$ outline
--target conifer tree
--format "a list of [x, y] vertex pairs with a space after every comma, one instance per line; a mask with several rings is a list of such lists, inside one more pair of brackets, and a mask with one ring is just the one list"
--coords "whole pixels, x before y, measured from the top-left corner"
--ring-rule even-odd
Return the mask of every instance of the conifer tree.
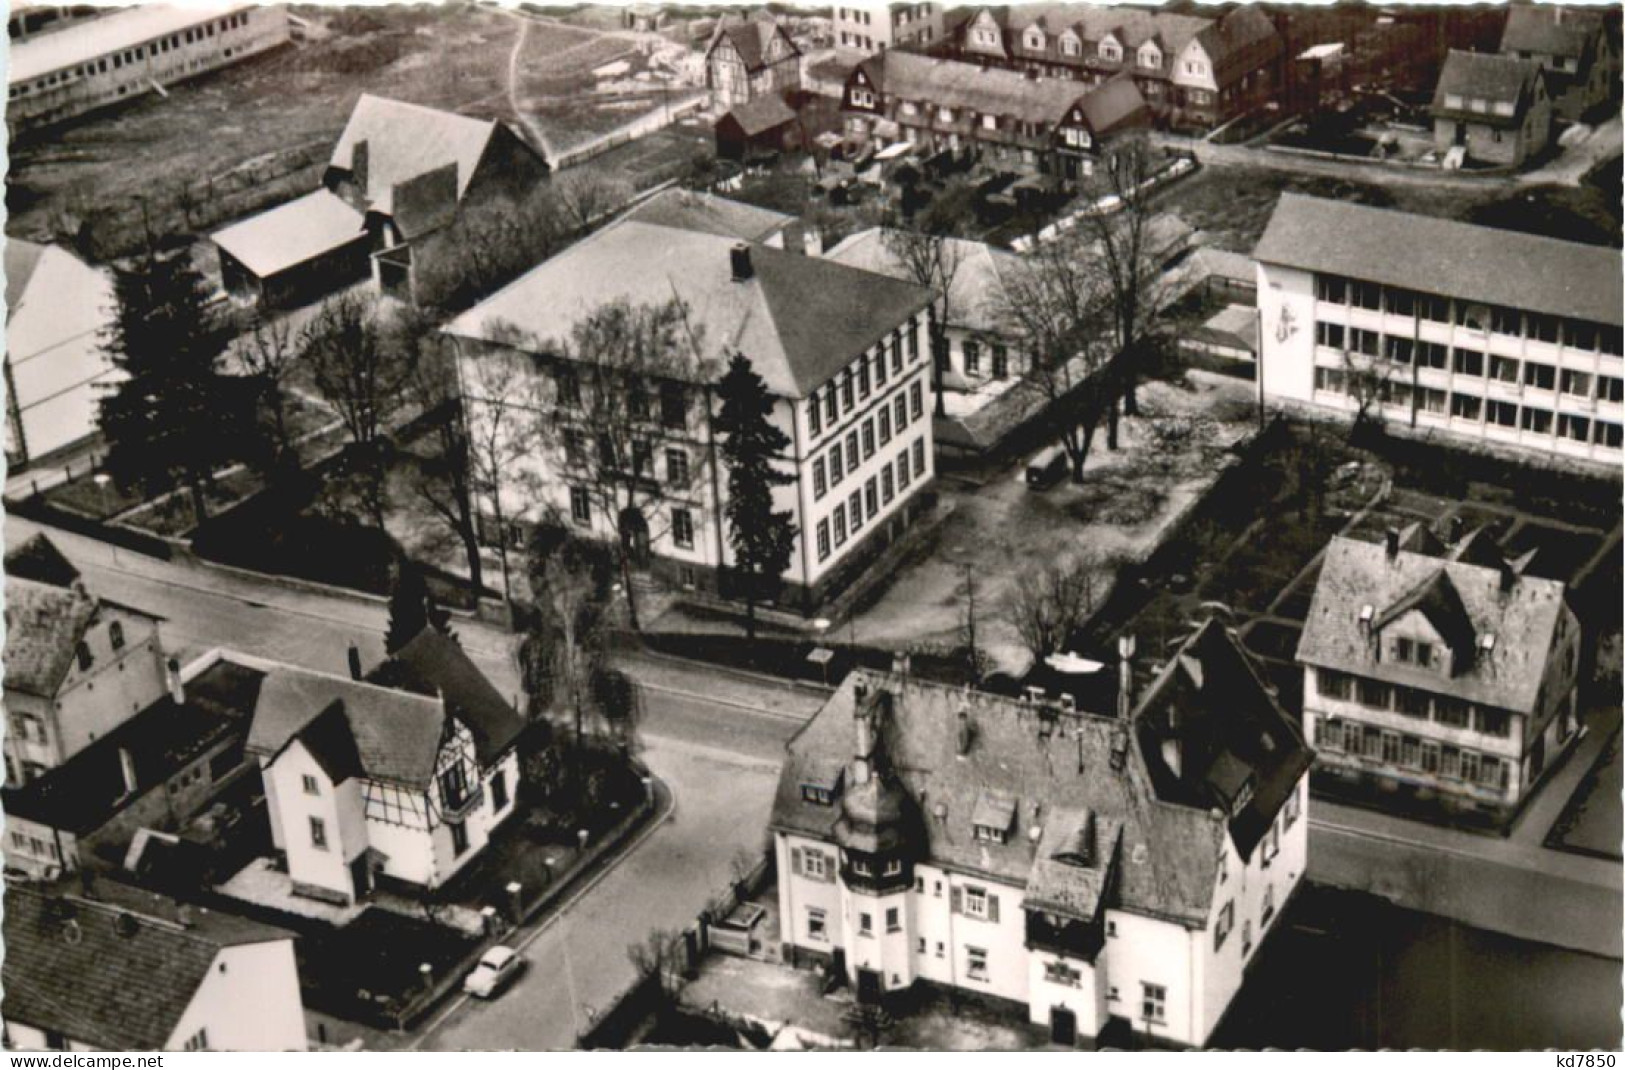
[[773, 510], [773, 488], [794, 482], [791, 475], [775, 467], [775, 460], [791, 446], [789, 438], [769, 421], [775, 401], [745, 355], [735, 354], [717, 388], [723, 405], [715, 426], [723, 438], [722, 453], [728, 475], [728, 500], [725, 507], [729, 541], [734, 553], [733, 571], [745, 600], [747, 637], [755, 639], [756, 603], [774, 598], [790, 560], [797, 531], [790, 510]]

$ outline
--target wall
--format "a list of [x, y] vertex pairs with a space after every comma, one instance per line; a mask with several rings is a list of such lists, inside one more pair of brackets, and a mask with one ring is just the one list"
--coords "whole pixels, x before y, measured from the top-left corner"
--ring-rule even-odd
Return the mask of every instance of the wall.
[[[382, 871], [386, 876], [417, 885], [430, 886], [434, 880], [436, 848], [432, 833], [425, 828], [386, 822], [375, 817], [366, 821], [366, 833], [369, 845], [387, 857]], [[413, 797], [419, 812], [425, 812], [429, 802], [422, 793], [414, 793]]]
[[4, 864], [7, 869], [18, 869], [37, 879], [53, 874], [78, 869], [78, 850], [75, 837], [70, 833], [59, 832], [44, 824], [7, 813], [5, 821], [5, 837], [3, 843]]
[[[91, 650], [91, 667], [81, 670], [75, 661], [58, 691], [56, 720], [60, 733], [59, 764], [156, 702], [167, 693], [165, 659], [157, 620], [101, 603], [82, 639]], [[109, 628], [115, 621], [122, 627], [125, 640], [122, 650], [113, 650]]]
[[1261, 366], [1265, 396], [1308, 403], [1314, 400], [1315, 291], [1313, 275], [1306, 271], [1259, 263], [1258, 268], [1257, 300], [1261, 316]]
[[[1106, 914], [1108, 930], [1105, 947], [1096, 963], [1104, 959], [1107, 1013], [1129, 1020], [1135, 1034], [1182, 1044], [1195, 1044], [1198, 993], [1196, 985], [1192, 934], [1178, 923], [1109, 909]], [[1142, 986], [1145, 982], [1166, 987], [1165, 1021], [1148, 1024], [1142, 1016]]]
[[[1076, 1015], [1077, 1029], [1080, 1039], [1098, 1035], [1106, 1023], [1104, 993], [1094, 964], [1075, 958], [1059, 955], [1053, 952], [1034, 950], [1029, 954], [1029, 1020], [1035, 1024], [1047, 1027], [1052, 1026], [1052, 1010], [1058, 1006], [1071, 1010]], [[1051, 963], [1061, 963], [1080, 974], [1077, 985], [1073, 986], [1046, 979], [1046, 966]]]
[[[346, 863], [367, 846], [365, 838], [351, 843], [344, 837], [357, 835], [353, 811], [359, 799], [343, 799], [345, 792], [356, 793], [359, 787], [354, 779], [335, 787], [301, 740], [293, 740], [271, 766], [264, 768], [264, 779], [275, 781], [274, 795], [279, 805], [282, 843], [291, 880], [333, 891], [351, 902], [355, 887]], [[312, 840], [310, 818], [320, 819], [325, 827], [326, 848], [315, 847]], [[318, 794], [309, 794], [303, 788], [303, 776], [313, 776], [318, 786]]]
[[169, 1050], [179, 1050], [201, 1030], [206, 1030], [207, 1051], [306, 1051], [305, 1024], [292, 938], [222, 948], [165, 1046]]

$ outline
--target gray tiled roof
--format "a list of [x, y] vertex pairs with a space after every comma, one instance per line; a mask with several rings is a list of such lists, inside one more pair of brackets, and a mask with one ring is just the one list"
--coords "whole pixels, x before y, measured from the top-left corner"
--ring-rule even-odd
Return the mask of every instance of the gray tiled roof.
[[655, 194], [627, 211], [621, 219], [730, 237], [749, 242], [764, 242], [794, 222], [794, 216], [708, 193], [672, 187]]
[[[966, 239], [947, 237], [942, 239], [948, 248], [947, 256], [957, 264], [949, 295], [949, 318], [952, 325], [980, 331], [999, 332], [1007, 328], [1000, 313], [1005, 273], [1019, 268], [1021, 261], [1016, 254], [984, 243]], [[912, 282], [910, 270], [887, 245], [886, 228], [874, 227], [850, 235], [825, 254], [827, 258], [853, 267]]]
[[[1501, 592], [1501, 569], [1402, 550], [1390, 561], [1384, 545], [1339, 536], [1329, 545], [1298, 648], [1298, 662], [1453, 695], [1468, 701], [1523, 713], [1533, 712], [1563, 605], [1563, 583], [1526, 575], [1518, 576], [1508, 592]], [[1447, 606], [1454, 596], [1475, 636], [1495, 635], [1493, 650], [1478, 653], [1471, 665], [1453, 676], [1379, 660], [1368, 636], [1361, 629], [1359, 618], [1363, 605], [1372, 605], [1374, 619], [1381, 620], [1388, 609], [1408, 599], [1426, 612], [1435, 608], [1430, 599]], [[1447, 579], [1450, 595], [1438, 595], [1441, 574]]]
[[724, 118], [731, 117], [746, 136], [753, 137], [796, 121], [798, 115], [778, 95], [767, 95], [736, 105], [727, 112]]
[[5, 607], [4, 688], [52, 699], [73, 664], [77, 645], [97, 611], [97, 601], [81, 590], [53, 586], [10, 576], [5, 581]]
[[[1451, 50], [1440, 74], [1432, 104], [1433, 115], [1443, 117], [1458, 117], [1472, 122], [1516, 128], [1521, 125], [1540, 73], [1539, 65], [1512, 56]], [[1513, 115], [1497, 115], [1492, 111], [1495, 103], [1513, 104]], [[1491, 111], [1473, 111], [1471, 105], [1474, 100], [1487, 101]], [[1450, 106], [1446, 101], [1451, 95], [1461, 98], [1460, 106]]]
[[171, 901], [162, 917], [133, 900], [111, 903], [45, 891], [37, 885], [6, 882], [3, 930], [5, 948], [3, 1013], [6, 1020], [54, 1032], [103, 1049], [117, 1051], [160, 1050], [171, 1041], [176, 1028], [222, 948], [292, 939], [292, 933], [266, 925], [195, 911], [189, 925], [177, 924]]
[[213, 242], [261, 278], [273, 276], [366, 236], [363, 215], [327, 189], [321, 189], [226, 227], [210, 236]]
[[978, 113], [1018, 119], [1048, 127], [1058, 122], [1071, 106], [1091, 92], [1085, 83], [1053, 78], [1032, 79], [1020, 72], [890, 50], [866, 60], [860, 67], [889, 101], [917, 101], [936, 107], [971, 109]]
[[1505, 52], [1525, 51], [1569, 58], [1581, 58], [1585, 53], [1592, 36], [1603, 27], [1602, 14], [1607, 8], [1589, 11], [1582, 8], [1520, 3], [1509, 7], [1500, 47]]
[[79, 571], [45, 533], [37, 533], [4, 555], [4, 573], [9, 578], [26, 579], [57, 587], [70, 587], [80, 576]]
[[1378, 282], [1422, 292], [1617, 326], [1625, 322], [1625, 291], [1622, 287], [1620, 249], [1572, 242], [1287, 192], [1283, 194], [1253, 255], [1260, 262]]
[[463, 196], [495, 131], [497, 123], [365, 93], [358, 100], [332, 154], [329, 166], [348, 172], [352, 167], [354, 147], [361, 142], [367, 143], [367, 180], [363, 196], [373, 205], [389, 204], [394, 186], [448, 165], [455, 165], [457, 197]]
[[[635, 305], [663, 304], [677, 297], [685, 302], [706, 363], [716, 366], [735, 350], [747, 355], [774, 395], [803, 398], [930, 303], [929, 293], [922, 288], [819, 258], [751, 243], [752, 277], [735, 282], [730, 261], [736, 239], [629, 220], [611, 225], [542, 264], [450, 323], [444, 330], [455, 337], [504, 342], [513, 327], [539, 352], [557, 353], [577, 323], [607, 303], [623, 299]], [[695, 365], [695, 378], [709, 379], [715, 369]]]
[[[777, 23], [768, 18], [755, 18], [737, 21], [724, 17], [719, 23], [713, 40], [707, 51], [715, 47], [717, 41], [725, 37], [734, 47], [749, 73], [763, 69], [766, 65], [764, 60], [770, 41], [782, 31]], [[786, 33], [785, 38], [790, 47], [789, 56], [793, 57], [800, 54]]]
[[524, 728], [524, 720], [454, 640], [433, 627], [427, 627], [385, 662], [374, 679], [426, 695], [439, 694], [448, 712], [469, 729], [474, 741], [477, 758], [482, 766], [490, 766], [511, 747]]

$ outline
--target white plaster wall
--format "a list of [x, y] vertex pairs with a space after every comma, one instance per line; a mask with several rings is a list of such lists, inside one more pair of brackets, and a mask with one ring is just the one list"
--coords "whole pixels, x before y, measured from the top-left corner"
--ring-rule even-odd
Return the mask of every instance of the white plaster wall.
[[273, 941], [222, 948], [165, 1046], [168, 1050], [178, 1050], [201, 1029], [206, 1029], [208, 1051], [303, 1051], [308, 1048], [292, 938]]

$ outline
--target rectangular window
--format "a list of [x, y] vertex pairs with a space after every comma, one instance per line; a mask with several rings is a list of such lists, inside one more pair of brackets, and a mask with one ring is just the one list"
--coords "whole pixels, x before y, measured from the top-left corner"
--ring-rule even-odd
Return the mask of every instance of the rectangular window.
[[864, 422], [862, 429], [863, 459], [866, 461], [874, 455], [876, 447], [875, 440], [875, 430], [873, 418]]
[[1596, 444], [1615, 449], [1619, 449], [1625, 440], [1625, 429], [1620, 424], [1609, 421], [1596, 420], [1594, 431], [1594, 440]]
[[821, 499], [827, 493], [827, 483], [825, 462], [823, 458], [816, 458], [812, 464], [813, 488], [815, 500]]
[[836, 442], [830, 447], [829, 458], [830, 481], [832, 486], [838, 485], [844, 479], [843, 451], [840, 443]]
[[1592, 377], [1589, 373], [1565, 369], [1561, 372], [1560, 381], [1562, 394], [1583, 398], [1590, 398], [1592, 391]]
[[1516, 359], [1492, 354], [1490, 361], [1490, 378], [1500, 382], [1514, 384], [1518, 382], [1519, 374], [1519, 363]]
[[916, 439], [912, 446], [912, 455], [913, 467], [915, 474], [923, 478], [927, 473], [924, 449], [924, 443], [922, 439]]
[[923, 414], [923, 400], [922, 385], [917, 379], [910, 387], [909, 395], [911, 419], [920, 419]]
[[[866, 354], [858, 360], [858, 392], [860, 399], [867, 399], [871, 392], [871, 380], [869, 359]], [[876, 358], [883, 361], [883, 356]]]
[[671, 514], [673, 541], [677, 547], [685, 549], [692, 549], [694, 545], [694, 528], [691, 511], [685, 508], [673, 508]]
[[851, 529], [854, 534], [862, 528], [865, 519], [864, 515], [861, 490], [853, 490], [848, 499], [848, 507]]
[[889, 934], [901, 931], [899, 909], [895, 907], [886, 908], [885, 918], [886, 930]]
[[320, 817], [309, 817], [309, 827], [312, 846], [320, 850], [327, 850], [328, 844], [325, 823]]
[[1314, 388], [1318, 391], [1337, 393], [1343, 393], [1345, 384], [1345, 375], [1341, 368], [1315, 367]]
[[873, 935], [873, 928], [872, 915], [867, 912], [859, 912], [859, 935]]
[[1420, 766], [1420, 741], [1416, 736], [1402, 736], [1401, 745], [1400, 763], [1404, 768], [1415, 769]]
[[1363, 678], [1358, 681], [1357, 690], [1359, 703], [1375, 709], [1389, 709], [1391, 696], [1391, 690], [1388, 684], [1378, 681]]
[[510, 800], [506, 778], [506, 771], [499, 769], [493, 776], [491, 780], [492, 811], [500, 811], [506, 808]]
[[1319, 300], [1337, 304], [1347, 304], [1347, 287], [1346, 280], [1340, 277], [1323, 275], [1316, 278], [1316, 295]]
[[1345, 341], [1345, 334], [1343, 325], [1323, 322], [1316, 322], [1316, 340], [1318, 345], [1341, 350]]
[[1167, 991], [1166, 986], [1142, 982], [1142, 1019], [1148, 1022], [1160, 1023], [1166, 1021], [1166, 1011]]
[[1517, 407], [1515, 403], [1495, 400], [1489, 400], [1487, 404], [1487, 419], [1496, 425], [1510, 428], [1516, 426], [1517, 420]]
[[1539, 408], [1526, 406], [1521, 410], [1520, 419], [1520, 426], [1525, 431], [1540, 434], [1548, 434], [1552, 431], [1553, 415], [1551, 411]]
[[1484, 354], [1474, 350], [1456, 348], [1453, 355], [1455, 374], [1476, 377], [1482, 377], [1484, 373]]
[[1391, 362], [1403, 364], [1409, 364], [1413, 357], [1414, 344], [1411, 339], [1388, 336], [1385, 340], [1385, 356]]
[[1380, 284], [1358, 280], [1354, 280], [1351, 285], [1351, 303], [1356, 307], [1371, 310], [1381, 310], [1381, 288]]
[[832, 429], [839, 419], [839, 405], [837, 391], [832, 384], [826, 392], [824, 401], [825, 407], [825, 419]]
[[1451, 727], [1465, 728], [1469, 725], [1471, 708], [1465, 701], [1449, 696], [1441, 695], [1436, 697], [1434, 704], [1434, 718], [1438, 723]]
[[1597, 386], [1597, 397], [1599, 401], [1618, 403], [1625, 401], [1625, 379], [1611, 376], [1599, 376]]
[[891, 409], [884, 405], [879, 408], [877, 416], [879, 442], [882, 446], [889, 442], [892, 434]]
[[305, 773], [302, 777], [302, 785], [304, 793], [308, 795], [320, 795], [318, 780], [315, 776]]
[[670, 447], [666, 452], [666, 465], [669, 484], [680, 487], [689, 485], [690, 480], [689, 460], [686, 451]]
[[662, 422], [665, 427], [672, 429], [681, 429], [687, 426], [687, 401], [686, 392], [681, 384], [665, 383], [661, 387], [661, 402]]
[[850, 372], [842, 379], [841, 392], [843, 411], [849, 414], [856, 407], [854, 376]]
[[995, 343], [992, 348], [992, 377], [997, 380], [1002, 380], [1008, 377], [1009, 372], [1008, 361], [1008, 351], [1004, 345]]
[[828, 517], [818, 521], [816, 529], [816, 537], [817, 555], [819, 562], [827, 559], [831, 551], [829, 523]]
[[1348, 699], [1351, 690], [1352, 680], [1349, 675], [1332, 670], [1318, 669], [1316, 673], [1317, 690], [1324, 696], [1339, 699]]
[[967, 374], [980, 374], [980, 348], [979, 343], [973, 340], [966, 340], [963, 345], [964, 360]]
[[836, 547], [843, 545], [847, 538], [845, 505], [837, 505], [832, 515], [834, 534], [834, 543]]
[[904, 450], [898, 456], [896, 463], [899, 487], [908, 487], [911, 477], [908, 451]]
[[967, 916], [986, 919], [988, 913], [988, 897], [985, 889], [977, 886], [965, 885], [964, 890], [963, 911]]
[[569, 493], [572, 519], [579, 524], [589, 524], [591, 519], [591, 509], [589, 493], [584, 487], [571, 487]]
[[1549, 343], [1557, 343], [1560, 338], [1560, 319], [1549, 315], [1530, 313], [1528, 317], [1529, 337], [1539, 341]]
[[1419, 411], [1436, 414], [1444, 414], [1446, 407], [1447, 393], [1437, 388], [1423, 387], [1417, 392]]
[[865, 507], [868, 515], [872, 517], [879, 512], [878, 484], [876, 476], [870, 476], [865, 486]]
[[988, 977], [988, 953], [985, 949], [966, 946], [966, 975], [970, 980], [986, 981]]
[[1590, 420], [1586, 417], [1567, 414], [1559, 414], [1557, 425], [1558, 436], [1585, 444], [1590, 438]]
[[1552, 365], [1534, 361], [1526, 361], [1523, 370], [1523, 381], [1525, 385], [1543, 390], [1554, 390], [1556, 379], [1556, 368]]
[[1475, 710], [1476, 726], [1478, 731], [1483, 734], [1506, 739], [1510, 734], [1510, 715], [1507, 711], [1478, 707]]
[[858, 431], [854, 429], [849, 431], [845, 438], [847, 463], [850, 469], [855, 473], [860, 463]]
[[1398, 764], [1400, 757], [1400, 738], [1398, 734], [1391, 732], [1382, 732], [1381, 737], [1381, 756], [1383, 761], [1390, 764]]
[[1386, 308], [1389, 313], [1404, 316], [1412, 316], [1416, 313], [1417, 295], [1412, 291], [1390, 287], [1385, 290]]
[[894, 496], [894, 478], [891, 466], [887, 465], [881, 469], [880, 475], [881, 485], [881, 496], [883, 504], [889, 504]]
[[1506, 785], [1506, 777], [1507, 765], [1500, 759], [1494, 756], [1485, 755], [1480, 757], [1479, 781], [1481, 785], [1495, 789], [1504, 789]]
[[1348, 347], [1350, 351], [1373, 357], [1379, 355], [1380, 336], [1377, 332], [1351, 327], [1348, 332]]
[[1452, 416], [1475, 421], [1479, 419], [1482, 409], [1482, 400], [1474, 395], [1458, 393], [1452, 393], [1450, 401], [1450, 412]]
[[807, 907], [807, 933], [809, 940], [817, 942], [827, 942], [827, 915], [825, 909], [813, 907]]

